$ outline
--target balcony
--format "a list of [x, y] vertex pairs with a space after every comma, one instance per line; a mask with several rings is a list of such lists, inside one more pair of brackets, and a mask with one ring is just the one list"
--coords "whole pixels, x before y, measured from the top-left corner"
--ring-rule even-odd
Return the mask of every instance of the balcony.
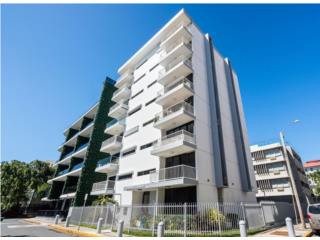
[[120, 135], [124, 130], [126, 125], [125, 123], [125, 119], [121, 119], [121, 120], [114, 119], [106, 124], [106, 128], [104, 132], [107, 134], [112, 135]]
[[184, 100], [188, 98], [194, 94], [193, 87], [193, 83], [191, 82], [187, 79], [183, 77], [179, 80], [174, 83], [167, 86], [162, 90], [158, 92], [158, 97], [156, 101], [156, 103], [164, 107], [171, 106], [176, 103]]
[[189, 122], [195, 119], [193, 107], [189, 104], [185, 102], [181, 102], [164, 110], [158, 114], [157, 114], [155, 119], [154, 126], [156, 128], [165, 130], [174, 128], [175, 127]]
[[119, 89], [114, 92], [112, 97], [112, 101], [117, 102], [119, 102], [121, 100], [128, 100], [131, 94], [131, 89], [127, 87], [124, 87]]
[[192, 53], [192, 47], [191, 43], [188, 42], [188, 40], [182, 38], [175, 42], [171, 45], [167, 47], [166, 48], [163, 52], [160, 53], [160, 59], [159, 64], [163, 66], [165, 66], [176, 58], [180, 56], [184, 56], [186, 57], [191, 55]]
[[108, 116], [117, 119], [121, 119], [125, 117], [128, 110], [128, 103], [125, 101], [119, 101], [121, 102], [117, 103], [109, 109], [109, 113]]
[[196, 148], [195, 138], [193, 134], [184, 130], [181, 130], [165, 136], [159, 140], [157, 142], [153, 147], [151, 154], [161, 157], [165, 157], [165, 158], [182, 154], [188, 153], [194, 151]]
[[75, 196], [77, 189], [77, 185], [72, 185], [74, 186], [66, 186], [62, 195], [60, 195], [60, 199], [71, 198], [73, 198]]
[[114, 193], [115, 181], [108, 180], [106, 181], [98, 182], [93, 184], [92, 189], [90, 195], [110, 195]]
[[62, 170], [64, 171], [59, 172], [55, 178], [51, 179], [49, 183], [52, 183], [52, 181], [66, 181], [67, 177], [70, 176], [80, 176], [82, 171], [82, 169], [84, 162], [82, 162], [73, 166], [70, 170], [68, 169]]
[[130, 86], [132, 83], [133, 79], [133, 75], [131, 73], [127, 72], [128, 73], [123, 74], [117, 81], [115, 85], [115, 87], [120, 88], [126, 86]]
[[84, 158], [84, 157], [86, 153], [87, 148], [89, 144], [89, 142], [86, 143], [81, 145], [77, 148], [67, 154], [60, 160], [56, 162], [54, 166], [59, 165], [57, 164], [64, 165], [69, 165], [70, 162], [72, 157]]
[[176, 58], [168, 64], [167, 65], [164, 69], [162, 69], [159, 73], [158, 83], [159, 83], [165, 86], [169, 84], [182, 77], [185, 77], [192, 73], [192, 64], [190, 60], [190, 57], [187, 57], [182, 55]]
[[191, 41], [192, 39], [192, 35], [190, 31], [183, 25], [180, 26], [169, 33], [168, 34], [165, 38], [160, 45], [161, 50], [162, 49], [166, 49], [169, 46], [176, 42], [180, 39], [184, 39], [187, 41]]
[[103, 142], [100, 151], [103, 152], [110, 153], [110, 154], [114, 153], [119, 152], [122, 146], [122, 137], [120, 136], [114, 136], [110, 138], [109, 138]]
[[269, 170], [269, 172], [265, 174], [259, 174], [255, 173], [255, 177], [257, 181], [260, 180], [276, 179], [281, 178], [289, 178], [288, 173], [286, 170]]
[[292, 190], [290, 186], [277, 186], [279, 187], [275, 187], [268, 189], [258, 189], [257, 194], [256, 192], [256, 197], [261, 197], [259, 198], [278, 196], [293, 195]]
[[150, 173], [148, 183], [139, 185], [128, 186], [123, 189], [131, 191], [151, 190], [155, 190], [158, 188], [181, 187], [193, 186], [197, 184], [196, 173], [196, 168], [191, 166], [183, 165], [180, 165], [161, 169], [157, 171]]
[[110, 156], [108, 157], [98, 161], [97, 166], [95, 170], [95, 172], [104, 173], [109, 173], [116, 172], [118, 169], [118, 165], [119, 157], [114, 156]]

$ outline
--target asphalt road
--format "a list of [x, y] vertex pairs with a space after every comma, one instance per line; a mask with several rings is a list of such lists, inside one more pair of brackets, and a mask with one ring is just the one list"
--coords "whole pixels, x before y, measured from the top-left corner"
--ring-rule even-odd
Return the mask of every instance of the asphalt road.
[[1, 237], [70, 237], [70, 235], [68, 235], [61, 233], [56, 232], [44, 225], [30, 223], [25, 221], [22, 219], [4, 219], [1, 223]]

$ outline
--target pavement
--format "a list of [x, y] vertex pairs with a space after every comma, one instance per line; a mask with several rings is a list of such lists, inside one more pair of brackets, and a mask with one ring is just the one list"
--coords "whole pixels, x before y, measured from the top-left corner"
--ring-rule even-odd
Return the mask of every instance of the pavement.
[[[288, 235], [287, 227], [285, 226], [281, 226], [281, 227], [270, 229], [266, 231], [255, 234], [254, 237], [287, 237]], [[307, 222], [306, 227], [307, 228], [303, 228], [301, 224], [295, 225], [294, 226], [296, 237], [319, 237], [312, 234], [312, 231], [309, 224]]]
[[71, 235], [66, 234], [55, 231], [52, 229], [46, 224], [35, 223], [27, 222], [23, 219], [19, 218], [17, 219], [4, 219], [1, 223], [1, 237], [70, 237]]

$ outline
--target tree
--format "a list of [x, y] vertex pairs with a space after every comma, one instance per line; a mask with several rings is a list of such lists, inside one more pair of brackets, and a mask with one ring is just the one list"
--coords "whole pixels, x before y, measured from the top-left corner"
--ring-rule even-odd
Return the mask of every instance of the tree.
[[314, 189], [314, 194], [318, 196], [320, 195], [320, 170], [316, 170], [318, 171], [315, 171], [309, 174], [309, 177], [313, 180], [316, 185]]
[[47, 190], [49, 186], [46, 181], [54, 174], [54, 169], [48, 164], [50, 163], [37, 160], [27, 163], [16, 160], [13, 160], [9, 162], [5, 162], [1, 163], [1, 210], [17, 210], [28, 201], [27, 193], [31, 191], [41, 197], [42, 197]]
[[100, 196], [95, 200], [93, 201], [93, 205], [107, 205], [109, 203], [113, 204], [117, 204], [117, 201], [113, 200], [113, 199], [106, 196]]
[[1, 163], [1, 210], [15, 210], [19, 208], [23, 203], [27, 201], [26, 193], [28, 188], [28, 181], [30, 174], [29, 168], [27, 163], [21, 162], [17, 160], [14, 160], [10, 162], [5, 162]]

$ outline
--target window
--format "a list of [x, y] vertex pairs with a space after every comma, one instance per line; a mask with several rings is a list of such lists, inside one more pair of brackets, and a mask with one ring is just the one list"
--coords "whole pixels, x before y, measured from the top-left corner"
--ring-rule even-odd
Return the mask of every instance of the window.
[[149, 88], [157, 82], [157, 80], [154, 80], [154, 81], [150, 83], [147, 87]]
[[156, 170], [155, 168], [151, 169], [150, 169], [138, 172], [137, 175], [138, 176], [140, 176], [147, 175]]
[[150, 120], [144, 123], [143, 122], [143, 127], [148, 125], [154, 122], [155, 120], [155, 118], [154, 118]]
[[124, 133], [124, 136], [127, 137], [137, 132], [138, 132], [139, 128], [139, 126], [136, 126], [128, 130]]
[[154, 145], [153, 144], [157, 141], [153, 141], [153, 142], [148, 143], [144, 145], [140, 146], [140, 150], [142, 150], [150, 147]]
[[151, 100], [146, 103], [145, 106], [147, 106], [156, 101], [157, 98], [155, 98]]
[[131, 97], [131, 99], [133, 99], [139, 95], [143, 92], [143, 89], [141, 90]]
[[149, 69], [149, 73], [150, 72], [156, 68], [159, 64], [159, 63], [155, 65]]
[[134, 79], [134, 83], [135, 83], [141, 80], [146, 74], [144, 72], [144, 74], [140, 76], [140, 77], [135, 80]]
[[121, 180], [129, 179], [132, 178], [133, 173], [128, 173], [130, 174], [126, 174], [120, 175], [118, 177], [118, 181]]
[[141, 109], [141, 105], [139, 105], [139, 106], [132, 110], [128, 113], [128, 116], [130, 116], [137, 112]]
[[136, 149], [136, 146], [133, 147], [128, 149], [122, 152], [122, 157], [124, 157], [135, 153]]

